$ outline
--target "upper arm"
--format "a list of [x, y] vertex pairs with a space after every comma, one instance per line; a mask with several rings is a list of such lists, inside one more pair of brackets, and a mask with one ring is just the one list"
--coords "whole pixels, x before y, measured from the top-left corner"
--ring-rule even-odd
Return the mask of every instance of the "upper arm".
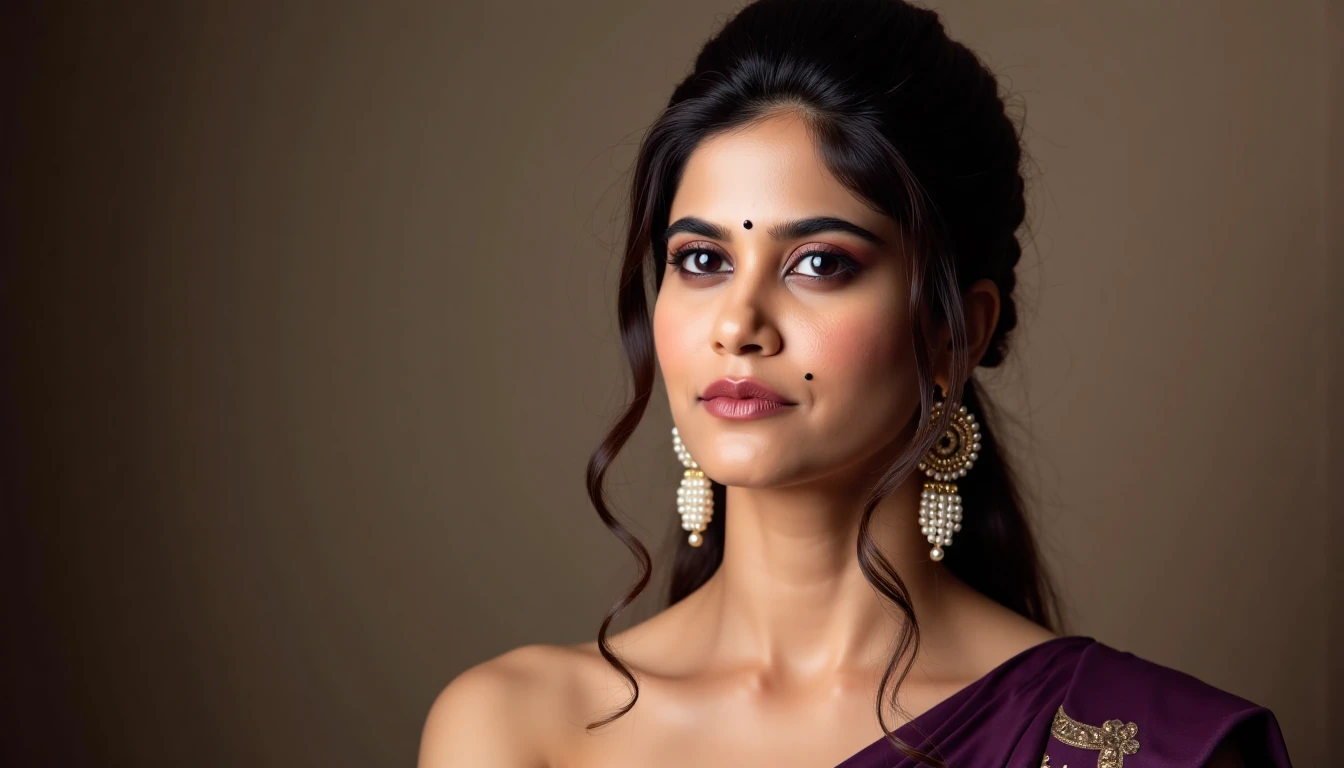
[[524, 648], [515, 650], [470, 668], [453, 679], [437, 696], [426, 717], [421, 737], [418, 768], [546, 768], [546, 762], [538, 746], [526, 712], [530, 689], [535, 688], [535, 678], [525, 662]]

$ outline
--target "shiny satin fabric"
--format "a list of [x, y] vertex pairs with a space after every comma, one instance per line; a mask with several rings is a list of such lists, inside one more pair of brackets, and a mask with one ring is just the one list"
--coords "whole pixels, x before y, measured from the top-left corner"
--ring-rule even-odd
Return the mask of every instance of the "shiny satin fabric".
[[[952, 768], [1200, 768], [1223, 739], [1239, 726], [1239, 741], [1249, 749], [1248, 766], [1291, 766], [1278, 722], [1270, 710], [1172, 668], [1159, 665], [1082, 635], [1053, 638], [1026, 650], [897, 729], [896, 736], [908, 744], [941, 757]], [[916, 768], [920, 763], [901, 755], [884, 737], [851, 756], [835, 768]]]

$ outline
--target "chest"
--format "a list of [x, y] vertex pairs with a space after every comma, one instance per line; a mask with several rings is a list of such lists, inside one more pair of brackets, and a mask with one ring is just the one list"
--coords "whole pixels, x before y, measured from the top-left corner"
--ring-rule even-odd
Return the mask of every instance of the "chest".
[[[613, 722], [585, 733], [582, 725], [615, 712], [615, 707], [568, 718], [574, 724], [573, 735], [551, 759], [550, 768], [685, 768], [724, 768], [759, 765], [774, 768], [834, 768], [884, 738], [876, 716], [876, 691], [829, 692], [825, 694], [790, 696], [747, 690], [699, 695], [655, 685], [641, 688], [640, 698], [633, 709]], [[905, 714], [888, 707], [884, 715], [886, 727], [895, 730], [951, 693], [958, 684], [942, 686], [910, 686], [901, 696]]]
[[629, 729], [619, 736], [594, 736], [589, 742], [580, 744], [552, 762], [550, 768], [686, 768], [738, 768], [755, 765], [777, 768], [834, 768], [882, 736], [875, 728], [829, 727], [813, 723], [774, 727], [758, 726], [746, 728], [730, 721], [696, 729]]

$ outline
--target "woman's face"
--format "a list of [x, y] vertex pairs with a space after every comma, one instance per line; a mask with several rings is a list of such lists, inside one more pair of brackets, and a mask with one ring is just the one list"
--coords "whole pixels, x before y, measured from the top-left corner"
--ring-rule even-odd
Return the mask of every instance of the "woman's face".
[[[779, 115], [745, 129], [706, 140], [691, 154], [671, 207], [667, 257], [685, 269], [667, 263], [654, 311], [655, 349], [668, 393], [672, 416], [689, 451], [710, 478], [722, 484], [743, 487], [776, 487], [847, 474], [887, 459], [906, 442], [919, 399], [907, 303], [908, 283], [897, 222], [867, 206], [826, 170], [800, 118]], [[703, 400], [706, 388], [719, 379], [741, 380], [750, 377], [762, 382], [792, 404], [770, 408], [758, 418], [730, 418], [751, 409], [751, 403]], [[807, 232], [779, 233], [790, 223], [820, 218], [838, 219], [860, 228], [857, 233], [827, 224]]]

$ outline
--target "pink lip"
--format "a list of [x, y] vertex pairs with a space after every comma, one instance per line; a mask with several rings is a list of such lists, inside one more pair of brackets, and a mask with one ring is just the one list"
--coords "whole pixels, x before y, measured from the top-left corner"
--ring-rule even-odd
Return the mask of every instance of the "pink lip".
[[752, 378], [733, 380], [723, 378], [711, 383], [700, 396], [707, 411], [722, 418], [741, 420], [760, 418], [777, 413], [794, 404], [759, 380]]

